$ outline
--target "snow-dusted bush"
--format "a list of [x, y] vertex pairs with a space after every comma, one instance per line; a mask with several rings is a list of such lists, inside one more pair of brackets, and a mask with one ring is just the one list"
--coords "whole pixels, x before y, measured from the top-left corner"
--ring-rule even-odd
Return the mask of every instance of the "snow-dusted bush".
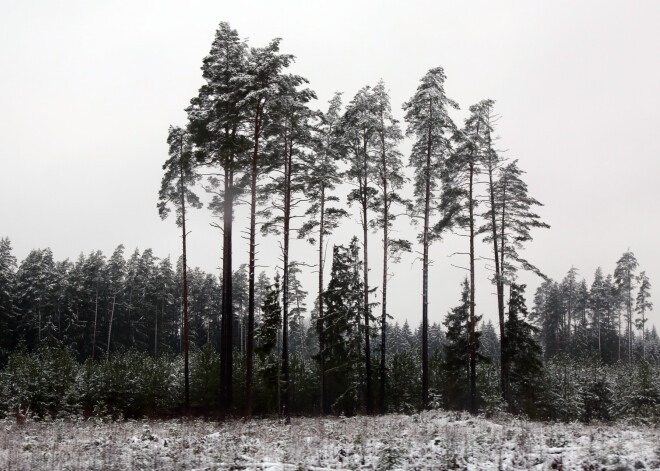
[[0, 410], [6, 414], [27, 414], [43, 417], [47, 415], [54, 416], [58, 414], [78, 412], [80, 403], [79, 391], [76, 386], [76, 380], [80, 366], [66, 349], [45, 347], [31, 353], [25, 352], [14, 353], [9, 359], [7, 365], [0, 375]]

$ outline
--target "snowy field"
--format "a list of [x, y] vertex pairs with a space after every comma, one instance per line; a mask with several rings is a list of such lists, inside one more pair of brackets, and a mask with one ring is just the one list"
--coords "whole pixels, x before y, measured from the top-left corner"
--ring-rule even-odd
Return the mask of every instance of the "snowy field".
[[328, 418], [294, 418], [290, 427], [275, 420], [232, 421], [224, 423], [197, 421], [134, 421], [120, 422], [80, 421], [28, 422], [21, 424], [9, 419], [0, 421], [0, 470], [176, 470], [185, 469], [208, 470], [309, 470], [341, 469], [384, 470], [390, 469], [421, 470], [459, 469], [478, 470], [536, 470], [555, 469], [599, 470], [660, 469], [660, 431], [657, 427], [618, 425], [549, 424], [528, 422], [508, 417], [492, 419], [472, 418], [468, 415], [434, 411], [411, 416], [391, 415], [382, 417]]

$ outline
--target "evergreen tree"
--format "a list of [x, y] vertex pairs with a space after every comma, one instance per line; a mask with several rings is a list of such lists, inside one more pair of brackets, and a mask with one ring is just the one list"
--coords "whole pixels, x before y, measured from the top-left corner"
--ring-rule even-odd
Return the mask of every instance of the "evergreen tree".
[[391, 237], [392, 226], [397, 216], [393, 209], [395, 204], [402, 205], [406, 204], [399, 192], [405, 181], [402, 172], [403, 164], [397, 146], [403, 137], [397, 122], [392, 115], [389, 96], [385, 88], [382, 80], [373, 88], [374, 112], [376, 116], [375, 137], [375, 185], [378, 190], [378, 194], [374, 201], [373, 209], [378, 214], [371, 222], [374, 227], [383, 229], [383, 264], [381, 328], [380, 361], [380, 383], [379, 408], [381, 413], [385, 413], [386, 371], [387, 311], [387, 291], [388, 279], [393, 275], [389, 272], [388, 263], [390, 259], [395, 262], [399, 260], [402, 251], [411, 252], [410, 242], [402, 239], [395, 239]]
[[443, 323], [446, 328], [446, 343], [444, 347], [444, 359], [442, 363], [442, 369], [444, 373], [442, 394], [445, 407], [456, 410], [470, 409], [471, 374], [470, 367], [471, 362], [470, 345], [470, 335], [471, 330], [469, 282], [467, 278], [462, 282], [462, 287], [460, 304], [448, 312]]
[[16, 259], [12, 254], [12, 249], [10, 240], [4, 237], [0, 239], [0, 330], [4, 333], [0, 338], [0, 366], [5, 364], [9, 353], [13, 346], [13, 336], [9, 334], [13, 329], [14, 320], [16, 315], [14, 302], [16, 277]]
[[414, 215], [423, 219], [422, 233], [418, 237], [422, 245], [423, 255], [422, 269], [423, 273], [422, 300], [422, 405], [427, 408], [429, 397], [428, 343], [428, 287], [429, 245], [439, 237], [439, 231], [433, 234], [431, 219], [436, 207], [434, 203], [439, 188], [441, 173], [451, 150], [449, 136], [456, 128], [448, 113], [449, 108], [458, 109], [458, 105], [445, 95], [444, 84], [446, 77], [442, 68], [438, 67], [429, 70], [422, 79], [414, 96], [403, 105], [405, 119], [408, 124], [406, 134], [415, 138], [410, 157], [410, 164], [414, 169], [414, 193], [416, 200], [415, 207], [420, 209]]
[[324, 286], [325, 255], [326, 245], [323, 241], [338, 227], [340, 219], [349, 215], [344, 209], [336, 207], [335, 203], [340, 199], [331, 193], [341, 181], [341, 175], [338, 169], [337, 162], [339, 158], [338, 149], [338, 129], [340, 118], [341, 94], [336, 93], [330, 101], [328, 112], [319, 114], [320, 122], [317, 127], [316, 152], [312, 154], [306, 166], [307, 170], [304, 179], [305, 183], [304, 192], [310, 203], [305, 214], [308, 218], [298, 232], [298, 238], [306, 238], [312, 245], [318, 241], [318, 285], [316, 327], [319, 345], [319, 380], [320, 406], [321, 410], [325, 410], [325, 399], [323, 394], [325, 377], [325, 360], [323, 355], [325, 338], [323, 330], [324, 309], [325, 305], [323, 298]]
[[[197, 208], [202, 206], [198, 197], [191, 189], [200, 178], [195, 169], [195, 163], [193, 159], [192, 144], [190, 137], [186, 131], [179, 127], [170, 126], [167, 141], [169, 145], [169, 158], [162, 167], [165, 172], [161, 184], [158, 207], [160, 216], [164, 219], [170, 211], [169, 205], [175, 205], [177, 214], [176, 223], [182, 230], [183, 298], [183, 334], [184, 356], [185, 406], [189, 407], [189, 352], [188, 329], [188, 302], [186, 228], [186, 202], [190, 206]], [[157, 339], [154, 344], [157, 350]], [[157, 326], [155, 333], [157, 338]]]
[[648, 319], [646, 316], [647, 311], [652, 310], [653, 306], [652, 302], [649, 300], [651, 284], [647, 276], [645, 271], [642, 271], [637, 278], [637, 281], [639, 285], [639, 289], [636, 298], [636, 303], [635, 310], [641, 316], [636, 319], [636, 326], [642, 333], [642, 346], [643, 352], [642, 357], [646, 360], [646, 323]]
[[530, 415], [535, 415], [536, 409], [537, 393], [542, 366], [541, 357], [542, 351], [535, 339], [537, 329], [527, 322], [527, 309], [525, 304], [524, 293], [525, 286], [512, 283], [510, 287], [509, 307], [505, 329], [508, 343], [508, 359], [510, 363], [510, 385], [508, 401], [510, 409], [515, 412], [524, 412]]
[[313, 115], [307, 104], [312, 99], [317, 97], [310, 89], [298, 89], [306, 80], [296, 76], [288, 75], [281, 79], [280, 93], [274, 98], [270, 110], [268, 131], [266, 135], [271, 138], [267, 146], [276, 173], [264, 190], [266, 194], [271, 195], [269, 208], [274, 208], [282, 213], [274, 217], [270, 209], [264, 211], [269, 220], [262, 225], [262, 232], [282, 234], [282, 251], [283, 273], [282, 283], [283, 305], [282, 355], [282, 365], [284, 401], [282, 407], [284, 415], [289, 421], [290, 397], [289, 343], [289, 257], [291, 226], [293, 212], [299, 204], [304, 185], [302, 178], [305, 160], [302, 156], [311, 143], [311, 131]]
[[371, 341], [370, 321], [372, 320], [371, 307], [369, 300], [370, 287], [368, 280], [368, 232], [370, 220], [369, 208], [373, 206], [377, 191], [374, 185], [374, 175], [373, 142], [378, 123], [373, 112], [374, 106], [374, 97], [370, 86], [366, 86], [359, 91], [347, 106], [341, 122], [341, 136], [343, 144], [343, 155], [349, 164], [345, 175], [353, 182], [355, 187], [348, 195], [349, 204], [357, 203], [359, 207], [360, 221], [362, 228], [363, 262], [363, 305], [362, 310], [364, 317], [364, 347], [367, 413], [373, 413], [374, 407], [374, 397], [372, 388]]
[[277, 399], [279, 388], [280, 360], [275, 351], [278, 344], [278, 338], [282, 321], [282, 308], [280, 302], [280, 294], [279, 273], [277, 273], [274, 280], [274, 284], [267, 287], [262, 306], [262, 317], [261, 322], [255, 332], [257, 341], [255, 351], [260, 360], [261, 366], [259, 375], [264, 385], [268, 399], [269, 409], [275, 409], [279, 412], [279, 402]]
[[326, 310], [322, 323], [325, 334], [324, 350], [318, 354], [326, 360], [326, 376], [324, 396], [326, 397], [324, 414], [331, 411], [349, 414], [354, 412], [359, 402], [360, 382], [359, 366], [362, 356], [360, 351], [362, 346], [360, 329], [362, 318], [362, 302], [363, 288], [359, 270], [360, 263], [357, 239], [354, 237], [349, 247], [335, 246], [333, 250], [333, 259], [331, 277], [328, 287], [323, 296]]
[[108, 314], [108, 329], [106, 350], [106, 354], [109, 354], [111, 346], [113, 323], [118, 310], [123, 304], [123, 286], [126, 269], [126, 262], [124, 258], [124, 246], [120, 244], [115, 250], [109, 260], [106, 266], [106, 277], [108, 285], [108, 295], [110, 298], [110, 311]]
[[[222, 308], [220, 394], [222, 406], [228, 411], [233, 407], [232, 387], [233, 383], [232, 336], [233, 313], [232, 292], [232, 228], [234, 203], [239, 193], [236, 174], [245, 164], [245, 153], [251, 146], [250, 140], [240, 133], [247, 119], [244, 88], [237, 83], [237, 78], [246, 74], [247, 46], [239, 37], [237, 31], [232, 29], [228, 23], [222, 22], [219, 26], [209, 53], [203, 60], [202, 70], [205, 83], [187, 109], [188, 117], [188, 126], [197, 160], [205, 164], [220, 167], [221, 177], [210, 182], [221, 188], [211, 204], [221, 215], [223, 226]], [[260, 134], [257, 127], [255, 134]]]
[[[618, 294], [625, 308], [626, 332], [628, 343], [628, 362], [632, 363], [633, 326], [633, 293], [636, 283], [635, 271], [639, 265], [634, 255], [631, 251], [626, 251], [618, 261], [614, 273], [614, 278]], [[618, 324], [619, 332], [619, 346], [618, 359], [621, 360], [621, 316], [619, 313], [619, 320]]]

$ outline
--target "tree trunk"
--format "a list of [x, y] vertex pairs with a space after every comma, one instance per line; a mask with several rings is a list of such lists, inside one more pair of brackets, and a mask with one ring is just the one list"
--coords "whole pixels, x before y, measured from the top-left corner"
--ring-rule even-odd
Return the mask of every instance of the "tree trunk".
[[368, 273], [368, 221], [367, 217], [368, 195], [367, 189], [368, 185], [367, 149], [365, 141], [363, 153], [363, 176], [364, 180], [362, 200], [362, 215], [363, 237], [363, 253], [364, 259], [363, 264], [364, 274], [364, 308], [365, 330], [365, 356], [366, 378], [366, 406], [367, 414], [373, 414], [374, 406], [374, 401], [372, 388], [371, 363], [370, 330], [370, 315], [369, 296]]
[[319, 379], [320, 410], [322, 414], [326, 413], [325, 396], [325, 343], [323, 293], [323, 280], [324, 262], [323, 251], [325, 215], [325, 186], [321, 185], [320, 210], [319, 241], [319, 268], [318, 291], [318, 304], [317, 308], [318, 312], [317, 322], [317, 326], [319, 346], [319, 366], [320, 370]]
[[187, 267], [186, 226], [184, 182], [183, 164], [180, 167], [180, 188], [181, 198], [182, 220], [182, 264], [183, 286], [183, 317], [184, 371], [184, 403], [185, 411], [188, 412], [190, 404], [190, 400], [189, 395], [190, 391], [189, 374], [189, 337], [188, 314], [188, 296], [187, 273]]
[[232, 270], [232, 233], [233, 211], [233, 176], [232, 159], [229, 163], [225, 165], [224, 174], [223, 234], [223, 265], [222, 300], [221, 333], [221, 380], [220, 389], [221, 405], [224, 414], [230, 412], [233, 407], [233, 360], [232, 356], [233, 338], [233, 293]]
[[[424, 218], [424, 225], [422, 238], [423, 248], [423, 295], [422, 318], [422, 408], [425, 409], [429, 407], [429, 383], [428, 360], [428, 279], [429, 257], [429, 234], [430, 202], [431, 192], [430, 188], [431, 178], [432, 129], [429, 123], [427, 142], [426, 170], [425, 187]], [[429, 100], [429, 121], [431, 121], [432, 115], [432, 97]]]
[[257, 166], [259, 147], [259, 141], [261, 129], [262, 108], [263, 104], [260, 103], [257, 108], [254, 125], [254, 142], [251, 171], [250, 225], [249, 246], [249, 257], [248, 304], [248, 321], [247, 344], [246, 367], [245, 408], [245, 414], [251, 417], [252, 407], [253, 370], [254, 356], [255, 305], [255, 260], [256, 238], [256, 214]]
[[383, 206], [383, 276], [382, 299], [381, 338], [380, 379], [380, 386], [379, 409], [382, 414], [386, 413], [385, 405], [386, 383], [386, 347], [387, 325], [387, 278], [388, 274], [389, 230], [389, 203], [387, 166], [385, 149], [384, 132], [381, 132], [382, 164]]
[[96, 341], [96, 332], [97, 328], [98, 310], [98, 280], [97, 282], [95, 300], [95, 311], [93, 327], [92, 351], [92, 359], [93, 361], [95, 357]]
[[[495, 190], [493, 178], [493, 162], [490, 163], [488, 171], [489, 175], [489, 194], [491, 209], [491, 222], [495, 269], [495, 275], [497, 295], [500, 338], [500, 359], [501, 381], [501, 389], [502, 399], [508, 404], [510, 399], [508, 394], [509, 384], [509, 379], [508, 344], [505, 330], [504, 307], [503, 267], [500, 263], [498, 249], [498, 236], [496, 222]], [[504, 217], [504, 207], [503, 209], [503, 219]]]
[[469, 210], [470, 232], [470, 319], [469, 342], [470, 364], [470, 385], [469, 408], [471, 413], [475, 414], [478, 410], [476, 389], [476, 344], [475, 321], [475, 284], [474, 261], [474, 212], [473, 191], [474, 163], [470, 161], [469, 192]]
[[284, 200], [284, 218], [283, 222], [284, 226], [283, 233], [284, 238], [283, 245], [283, 315], [282, 338], [282, 372], [284, 379], [282, 413], [287, 424], [290, 423], [290, 383], [289, 360], [288, 322], [289, 298], [289, 237], [290, 229], [292, 158], [293, 147], [290, 141], [287, 148], [287, 141], [285, 137], [285, 157], [284, 180], [285, 187]]
[[116, 294], [114, 294], [112, 304], [109, 322], [107, 345], [106, 355], [109, 355], [110, 348], [111, 342], [112, 324], [113, 324], [114, 313], [116, 302]]

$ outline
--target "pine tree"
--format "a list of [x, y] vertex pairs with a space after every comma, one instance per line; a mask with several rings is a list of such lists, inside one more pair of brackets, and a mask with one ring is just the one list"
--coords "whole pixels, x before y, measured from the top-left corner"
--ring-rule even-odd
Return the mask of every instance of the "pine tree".
[[312, 245], [318, 241], [318, 293], [316, 303], [318, 311], [316, 318], [316, 327], [319, 345], [319, 387], [320, 407], [322, 411], [326, 410], [324, 393], [325, 371], [324, 345], [325, 341], [325, 334], [323, 330], [323, 325], [325, 303], [323, 299], [324, 285], [325, 254], [326, 246], [323, 241], [338, 227], [340, 219], [348, 215], [347, 211], [334, 205], [339, 199], [331, 193], [341, 181], [341, 175], [337, 167], [338, 153], [338, 129], [340, 117], [341, 99], [341, 94], [336, 93], [330, 101], [328, 111], [320, 116], [320, 122], [317, 127], [316, 150], [311, 156], [306, 166], [307, 170], [304, 177], [305, 185], [305, 196], [311, 201], [305, 214], [308, 218], [298, 232], [298, 238], [306, 238]]
[[110, 305], [110, 311], [108, 317], [108, 329], [106, 350], [106, 354], [109, 354], [111, 346], [113, 324], [117, 310], [123, 303], [123, 298], [122, 294], [126, 268], [126, 262], [124, 258], [124, 246], [120, 244], [115, 250], [109, 260], [106, 266], [106, 276], [108, 284], [108, 294], [111, 298]]
[[202, 69], [205, 82], [187, 109], [188, 117], [188, 130], [195, 147], [194, 151], [197, 160], [203, 164], [221, 167], [221, 180], [215, 179], [210, 182], [221, 188], [211, 206], [217, 208], [222, 220], [223, 244], [221, 337], [221, 388], [220, 395], [222, 407], [229, 412], [233, 407], [233, 395], [232, 326], [233, 322], [232, 301], [232, 227], [234, 203], [239, 192], [236, 173], [245, 165], [245, 153], [251, 146], [250, 140], [240, 133], [247, 119], [244, 102], [245, 92], [236, 79], [246, 74], [247, 46], [239, 37], [237, 31], [232, 29], [228, 23], [222, 22], [219, 26], [208, 56], [204, 57]]
[[[626, 251], [618, 261], [614, 273], [614, 278], [619, 296], [625, 307], [625, 316], [627, 328], [628, 350], [628, 362], [632, 364], [632, 346], [634, 333], [632, 328], [633, 322], [633, 293], [636, 283], [635, 272], [638, 266], [638, 263], [634, 255], [631, 251]], [[621, 360], [621, 315], [619, 315], [619, 346], [618, 359]]]
[[186, 202], [190, 207], [199, 208], [203, 205], [197, 196], [191, 189], [200, 178], [195, 168], [190, 137], [183, 128], [170, 126], [168, 135], [169, 153], [169, 158], [162, 167], [165, 172], [161, 184], [158, 208], [161, 218], [166, 218], [170, 210], [169, 205], [175, 205], [177, 214], [176, 223], [182, 230], [183, 298], [183, 331], [185, 394], [185, 407], [188, 408], [190, 403], [189, 394], [189, 352], [188, 329], [188, 302], [186, 228]]
[[636, 303], [635, 310], [641, 316], [636, 319], [636, 326], [642, 333], [642, 343], [643, 359], [646, 359], [646, 323], [648, 319], [646, 316], [646, 312], [652, 310], [653, 306], [652, 302], [649, 300], [651, 284], [647, 276], [645, 271], [642, 271], [637, 278], [637, 281], [639, 285], [639, 289], [636, 298]]
[[372, 207], [378, 215], [372, 220], [372, 225], [383, 230], [383, 264], [381, 328], [380, 361], [380, 382], [379, 409], [381, 413], [385, 413], [386, 377], [386, 352], [387, 330], [387, 292], [388, 278], [393, 275], [388, 270], [388, 263], [390, 259], [395, 262], [399, 260], [401, 252], [411, 252], [411, 246], [408, 241], [401, 239], [392, 239], [391, 232], [393, 223], [398, 215], [394, 211], [394, 204], [402, 206], [407, 204], [399, 193], [405, 182], [402, 171], [403, 165], [397, 146], [403, 137], [397, 122], [392, 115], [389, 97], [382, 79], [373, 89], [374, 106], [373, 111], [376, 115], [375, 138], [375, 185], [379, 191]]
[[251, 49], [247, 62], [246, 73], [238, 77], [236, 82], [245, 94], [241, 104], [245, 107], [251, 128], [252, 151], [249, 174], [250, 198], [249, 259], [249, 281], [246, 383], [245, 394], [245, 411], [248, 417], [251, 413], [252, 402], [253, 350], [255, 303], [256, 232], [257, 195], [259, 175], [263, 164], [260, 157], [260, 141], [265, 127], [264, 123], [271, 112], [271, 106], [277, 108], [277, 97], [293, 90], [305, 80], [300, 77], [292, 75], [284, 75], [282, 71], [290, 65], [294, 59], [293, 55], [279, 53], [280, 39], [275, 39], [265, 47]]
[[348, 163], [348, 169], [345, 174], [355, 187], [348, 195], [349, 204], [357, 203], [359, 207], [360, 221], [362, 228], [363, 262], [363, 305], [362, 309], [364, 317], [364, 347], [367, 413], [372, 414], [374, 410], [374, 397], [372, 388], [371, 341], [370, 321], [372, 320], [371, 307], [369, 300], [370, 288], [368, 278], [368, 232], [370, 220], [369, 208], [373, 206], [377, 191], [374, 187], [374, 175], [373, 142], [376, 129], [378, 125], [373, 111], [374, 107], [374, 97], [370, 86], [360, 89], [347, 106], [341, 122], [341, 136], [343, 144], [343, 155]]
[[[478, 176], [482, 169], [487, 140], [487, 132], [489, 125], [491, 100], [484, 100], [470, 107], [470, 116], [465, 120], [464, 129], [455, 132], [454, 137], [456, 144], [456, 149], [447, 163], [448, 170], [445, 175], [442, 206], [448, 214], [455, 214], [454, 219], [449, 223], [468, 230], [469, 248], [470, 297], [470, 327], [475, 328], [475, 249], [474, 245], [475, 233], [475, 209], [477, 204], [476, 185]], [[475, 332], [471, 331], [469, 336], [470, 364], [470, 392], [469, 411], [475, 414], [478, 410], [476, 384], [476, 361], [477, 353]]]
[[414, 169], [414, 194], [417, 201], [415, 207], [420, 209], [416, 215], [423, 218], [423, 228], [419, 238], [422, 245], [423, 255], [422, 269], [423, 273], [422, 300], [422, 406], [427, 408], [429, 397], [428, 344], [428, 285], [429, 245], [439, 237], [438, 231], [434, 234], [431, 230], [432, 225], [431, 220], [437, 206], [433, 203], [436, 198], [445, 161], [449, 156], [451, 149], [449, 135], [455, 131], [455, 125], [447, 113], [450, 108], [458, 109], [458, 105], [446, 96], [444, 88], [445, 75], [441, 66], [429, 70], [422, 79], [414, 96], [402, 106], [406, 112], [405, 119], [408, 124], [406, 134], [415, 138], [410, 157], [410, 164]]
[[311, 90], [297, 88], [307, 81], [297, 76], [288, 75], [280, 79], [281, 87], [270, 108], [269, 123], [266, 135], [271, 138], [267, 146], [274, 169], [277, 173], [263, 191], [271, 197], [269, 207], [275, 208], [280, 213], [275, 217], [270, 209], [265, 212], [269, 220], [262, 225], [262, 232], [267, 233], [271, 232], [282, 235], [283, 281], [282, 285], [283, 299], [282, 364], [284, 401], [282, 407], [285, 418], [289, 421], [290, 399], [289, 340], [289, 257], [291, 226], [294, 211], [299, 204], [304, 185], [302, 178], [305, 160], [302, 156], [311, 143], [312, 113], [307, 104], [316, 95]]

